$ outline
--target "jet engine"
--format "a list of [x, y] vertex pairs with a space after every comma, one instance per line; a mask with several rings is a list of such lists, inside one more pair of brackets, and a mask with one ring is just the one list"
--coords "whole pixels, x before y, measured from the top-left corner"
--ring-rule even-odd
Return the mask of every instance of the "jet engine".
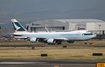
[[48, 39], [47, 42], [49, 44], [55, 44], [57, 42], [53, 39]]
[[36, 42], [37, 40], [37, 38], [30, 38], [30, 42]]

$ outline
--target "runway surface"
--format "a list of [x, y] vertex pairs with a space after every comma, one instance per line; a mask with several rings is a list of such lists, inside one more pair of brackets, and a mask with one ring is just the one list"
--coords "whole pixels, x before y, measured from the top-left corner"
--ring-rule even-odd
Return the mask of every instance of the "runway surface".
[[0, 60], [0, 67], [96, 67], [96, 63], [99, 62], [104, 62], [104, 60], [102, 61], [95, 61], [83, 60], [85, 61], [77, 60]]

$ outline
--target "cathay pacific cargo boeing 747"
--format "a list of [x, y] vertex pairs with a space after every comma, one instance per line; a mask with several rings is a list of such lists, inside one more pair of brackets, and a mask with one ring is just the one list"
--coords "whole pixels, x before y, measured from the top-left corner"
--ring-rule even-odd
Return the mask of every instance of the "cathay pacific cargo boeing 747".
[[15, 29], [14, 36], [24, 38], [29, 38], [30, 42], [45, 42], [49, 44], [61, 44], [63, 40], [64, 41], [67, 41], [69, 43], [74, 43], [74, 41], [83, 41], [88, 40], [94, 37], [94, 35], [90, 32], [86, 30], [81, 30], [66, 32], [34, 32], [36, 33], [32, 32], [27, 32], [27, 30], [15, 19], [11, 19], [14, 29]]

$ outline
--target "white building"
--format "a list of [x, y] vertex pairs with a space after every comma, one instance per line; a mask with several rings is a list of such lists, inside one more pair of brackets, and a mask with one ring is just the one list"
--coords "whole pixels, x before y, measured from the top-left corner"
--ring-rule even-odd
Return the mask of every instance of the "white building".
[[28, 31], [32, 32], [30, 31], [45, 31], [45, 27], [47, 27], [49, 31], [57, 31], [72, 30], [87, 30], [92, 31], [92, 32], [97, 34], [102, 33], [104, 33], [105, 29], [105, 21], [100, 20], [96, 19], [51, 19], [49, 20], [40, 20], [35, 22], [29, 23], [31, 24], [26, 24], [26, 26], [28, 30]]

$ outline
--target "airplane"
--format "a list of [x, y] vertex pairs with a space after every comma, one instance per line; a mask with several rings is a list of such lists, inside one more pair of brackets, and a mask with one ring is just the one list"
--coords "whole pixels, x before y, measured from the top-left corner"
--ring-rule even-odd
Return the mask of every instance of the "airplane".
[[22, 38], [26, 37], [24, 38], [29, 38], [30, 42], [42, 42], [50, 44], [60, 44], [64, 41], [67, 41], [69, 43], [74, 43], [74, 41], [85, 41], [90, 39], [94, 37], [95, 37], [92, 33], [87, 30], [78, 30], [66, 32], [29, 32], [15, 19], [11, 19], [13, 27], [14, 27], [15, 31], [13, 34], [15, 35], [13, 36], [22, 37], [20, 38], [24, 37]]

